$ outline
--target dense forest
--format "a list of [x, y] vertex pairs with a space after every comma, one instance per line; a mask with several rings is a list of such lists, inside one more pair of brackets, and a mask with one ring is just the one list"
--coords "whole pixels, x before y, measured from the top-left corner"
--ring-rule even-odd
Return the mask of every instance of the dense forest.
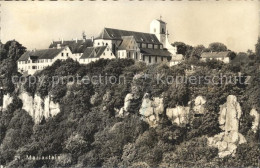
[[[259, 130], [255, 133], [251, 130], [253, 118], [248, 114], [253, 107], [260, 111], [260, 38], [254, 52], [238, 53], [229, 65], [212, 59], [205, 62], [199, 62], [200, 54], [204, 51], [228, 50], [220, 44], [213, 44], [206, 48], [202, 46], [192, 47], [180, 42], [175, 44], [180, 46], [177, 51], [185, 55], [185, 59], [182, 63], [172, 67], [162, 64], [148, 65], [128, 59], [99, 60], [86, 65], [82, 65], [71, 59], [64, 61], [57, 61], [52, 65], [39, 72], [34, 76], [42, 77], [43, 81], [37, 81], [32, 85], [27, 82], [20, 86], [12, 83], [12, 75], [22, 76], [17, 70], [16, 61], [26, 49], [19, 42], [11, 41], [2, 46], [0, 54], [0, 72], [4, 95], [8, 93], [13, 96], [13, 100], [6, 110], [0, 111], [0, 164], [9, 167], [159, 167], [189, 167], [193, 166], [214, 167], [225, 167], [258, 166], [259, 148], [258, 149]], [[240, 103], [243, 113], [238, 131], [245, 136], [247, 143], [239, 145], [235, 156], [229, 156], [222, 158], [218, 158], [218, 149], [207, 145], [207, 137], [217, 134], [221, 131], [218, 122], [219, 106], [225, 103], [228, 95], [235, 95]], [[207, 100], [206, 105], [207, 113], [200, 117], [192, 119], [189, 124], [181, 125], [172, 124], [163, 113], [158, 127], [151, 127], [141, 119], [139, 112], [143, 96], [149, 92], [150, 98], [162, 96], [165, 108], [180, 105], [185, 106], [198, 95], [204, 96]], [[43, 98], [50, 94], [54, 101], [60, 104], [61, 112], [55, 116], [43, 119], [39, 124], [35, 124], [32, 118], [22, 107], [23, 103], [16, 94], [22, 90], [33, 95], [37, 94]], [[251, 76], [249, 84], [236, 82], [213, 85], [202, 83], [191, 84], [186, 82], [180, 85], [163, 83], [158, 83], [156, 79], [151, 76], [155, 74], [161, 74], [163, 80], [167, 75], [175, 76], [217, 76], [223, 75], [237, 76], [238, 72], [243, 76]], [[85, 75], [90, 77], [96, 75], [125, 77], [126, 83], [122, 84], [118, 81], [111, 83], [74, 83], [69, 80], [73, 77], [78, 78], [83, 82]], [[128, 93], [134, 93], [137, 97], [131, 105], [130, 114], [123, 117], [117, 117], [118, 109], [124, 106], [124, 99]], [[40, 156], [59, 155], [59, 160], [30, 160], [25, 158], [26, 155]], [[54, 84], [52, 80], [53, 75], [65, 78], [64, 83]], [[135, 78], [139, 74], [148, 74], [143, 78]], [[20, 157], [15, 159], [16, 155]]]

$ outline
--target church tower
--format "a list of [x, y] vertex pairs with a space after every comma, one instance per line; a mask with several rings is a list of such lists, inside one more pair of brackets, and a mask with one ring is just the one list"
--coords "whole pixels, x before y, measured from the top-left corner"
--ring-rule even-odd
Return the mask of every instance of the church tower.
[[155, 34], [159, 41], [163, 44], [163, 48], [169, 49], [168, 50], [172, 55], [176, 55], [177, 53], [177, 48], [171, 45], [169, 41], [168, 40], [168, 32], [166, 28], [166, 22], [162, 21], [160, 16], [160, 19], [156, 19], [151, 22], [150, 25], [150, 32], [151, 34]]
[[160, 19], [156, 19], [151, 22], [150, 25], [150, 32], [151, 34], [155, 34], [158, 39], [163, 45], [164, 49], [165, 48], [166, 40], [166, 24], [165, 22], [161, 20], [161, 17]]

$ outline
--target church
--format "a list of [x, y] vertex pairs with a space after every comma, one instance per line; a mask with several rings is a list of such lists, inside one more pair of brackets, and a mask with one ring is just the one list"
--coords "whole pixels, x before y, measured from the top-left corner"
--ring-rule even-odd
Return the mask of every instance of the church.
[[120, 59], [126, 58], [133, 59], [136, 61], [141, 61], [147, 64], [166, 63], [170, 66], [176, 65], [183, 60], [183, 56], [177, 53], [177, 47], [171, 45], [168, 39], [168, 33], [165, 22], [160, 19], [155, 19], [150, 24], [150, 33], [131, 31], [109, 28], [104, 28], [96, 38], [87, 39], [85, 33], [83, 33], [83, 38], [69, 41], [59, 40], [61, 41], [53, 41], [50, 45], [48, 49], [40, 50], [28, 51], [21, 56], [17, 63], [18, 65], [18, 70], [23, 73], [33, 74], [37, 71], [41, 70], [55, 62], [55, 60], [59, 59], [63, 60], [68, 58], [72, 58], [82, 64], [88, 64], [103, 58], [104, 59]]
[[[177, 48], [171, 45], [168, 40], [168, 35], [166, 27], [166, 23], [160, 19], [156, 19], [151, 22], [150, 27], [150, 33], [139, 32], [123, 30], [110, 28], [104, 28], [101, 32], [99, 36], [94, 39], [93, 46], [94, 49], [98, 47], [105, 46], [111, 51], [111, 57], [106, 58], [129, 58], [133, 59], [137, 61], [142, 61], [148, 64], [151, 64], [165, 62], [170, 62], [170, 65], [174, 65], [182, 61], [182, 56], [177, 54]], [[86, 64], [89, 63], [88, 56], [84, 55], [79, 59], [82, 64], [83, 62], [82, 58]], [[102, 53], [100, 54], [96, 54], [96, 60], [98, 60]], [[93, 59], [93, 53], [91, 56], [89, 59]]]

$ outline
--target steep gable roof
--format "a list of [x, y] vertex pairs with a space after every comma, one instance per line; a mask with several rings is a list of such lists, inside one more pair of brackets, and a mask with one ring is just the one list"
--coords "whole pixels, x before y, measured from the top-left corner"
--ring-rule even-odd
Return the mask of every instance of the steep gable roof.
[[125, 36], [133, 36], [135, 39], [137, 43], [146, 43], [157, 44], [161, 44], [160, 42], [155, 35], [156, 34], [145, 33], [141, 32], [129, 31], [116, 29], [108, 28], [104, 28], [102, 32], [100, 34], [96, 39], [103, 39], [118, 40], [122, 40], [122, 37]]
[[80, 58], [81, 59], [94, 58], [98, 58], [102, 55], [105, 50], [107, 46], [100, 46], [98, 47], [89, 47], [85, 50], [83, 54]]
[[236, 54], [234, 52], [230, 51], [225, 51], [221, 52], [204, 52], [201, 54], [201, 58], [222, 58], [229, 57], [233, 54]]
[[27, 61], [31, 56], [34, 59], [52, 59], [56, 56], [63, 50], [65, 49], [63, 48], [59, 48], [61, 49], [45, 49], [32, 51], [28, 51], [23, 54], [18, 60], [19, 61]]
[[123, 36], [122, 38], [123, 40], [121, 44], [118, 49], [119, 50], [123, 50], [128, 49], [126, 48], [130, 45], [131, 41], [135, 41], [134, 37], [132, 36]]

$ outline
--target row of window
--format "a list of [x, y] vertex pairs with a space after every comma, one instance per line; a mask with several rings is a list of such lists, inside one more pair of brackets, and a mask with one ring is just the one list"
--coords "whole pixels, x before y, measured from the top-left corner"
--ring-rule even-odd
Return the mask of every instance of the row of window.
[[95, 59], [80, 59], [81, 63], [82, 62], [90, 63], [90, 62], [98, 60], [98, 58], [93, 58]]
[[33, 63], [45, 63], [52, 62], [52, 59], [42, 59], [38, 60], [33, 60], [23, 61], [19, 61], [18, 64], [22, 64]]
[[[111, 57], [113, 54], [114, 53], [110, 53]], [[105, 57], [105, 52], [103, 54]]]
[[[48, 66], [33, 66], [32, 65], [32, 69], [43, 69], [47, 67]], [[27, 68], [19, 68], [19, 69], [23, 70]], [[28, 70], [29, 68], [30, 70], [31, 66], [28, 66]]]
[[[64, 56], [64, 53], [62, 51], [61, 56]], [[66, 53], [67, 58], [69, 55], [69, 53]]]

